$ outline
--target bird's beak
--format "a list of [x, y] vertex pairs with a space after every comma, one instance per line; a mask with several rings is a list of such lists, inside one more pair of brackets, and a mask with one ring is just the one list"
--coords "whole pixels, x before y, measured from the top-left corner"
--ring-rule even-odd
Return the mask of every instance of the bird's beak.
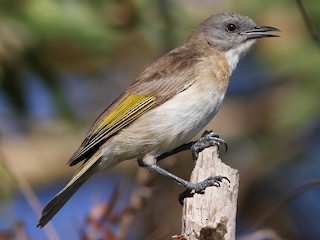
[[276, 28], [268, 26], [257, 26], [253, 28], [253, 29], [242, 32], [242, 34], [247, 35], [248, 39], [262, 38], [267, 37], [279, 37], [279, 35], [273, 34], [269, 32], [280, 32], [280, 30]]

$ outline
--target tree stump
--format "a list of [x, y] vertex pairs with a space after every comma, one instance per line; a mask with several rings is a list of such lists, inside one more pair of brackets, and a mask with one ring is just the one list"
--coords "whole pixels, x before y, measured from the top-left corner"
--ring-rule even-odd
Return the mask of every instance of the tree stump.
[[184, 199], [182, 222], [182, 231], [181, 235], [175, 237], [181, 237], [181, 239], [196, 240], [234, 240], [235, 238], [237, 201], [239, 184], [239, 176], [238, 171], [223, 163], [219, 157], [218, 153], [218, 149], [216, 146], [205, 149], [200, 153], [195, 166], [192, 172], [190, 181], [195, 183], [202, 181], [208, 177], [220, 175], [226, 177], [230, 180], [230, 184], [224, 179], [220, 187], [210, 186], [202, 193], [195, 193], [192, 197]]

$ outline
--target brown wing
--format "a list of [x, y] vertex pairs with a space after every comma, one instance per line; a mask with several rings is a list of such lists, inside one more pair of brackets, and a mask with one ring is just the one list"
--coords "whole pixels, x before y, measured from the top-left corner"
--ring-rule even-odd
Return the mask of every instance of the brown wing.
[[113, 135], [140, 116], [142, 114], [152, 108], [156, 105], [155, 97], [151, 97], [142, 95], [130, 94], [111, 111], [107, 108], [106, 112], [101, 115], [91, 128], [84, 141], [76, 152], [69, 161], [70, 165], [74, 165], [80, 161], [86, 159], [92, 155], [101, 145], [103, 143]]
[[159, 59], [146, 69], [127, 90], [102, 113], [91, 127], [80, 147], [70, 159], [68, 163], [73, 165], [83, 160], [89, 159], [99, 147], [112, 136], [149, 110], [163, 103], [180, 92], [188, 88], [195, 80], [195, 65], [201, 60], [200, 55], [195, 52], [190, 51], [190, 49], [183, 46], [170, 52]]

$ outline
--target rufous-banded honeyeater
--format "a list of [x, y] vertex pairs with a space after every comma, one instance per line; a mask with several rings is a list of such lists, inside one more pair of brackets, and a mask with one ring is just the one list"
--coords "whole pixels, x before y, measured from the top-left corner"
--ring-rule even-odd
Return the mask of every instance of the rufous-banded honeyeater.
[[203, 189], [214, 184], [214, 177], [197, 184], [193, 184], [170, 173], [157, 165], [157, 158], [188, 142], [200, 131], [205, 127], [218, 111], [224, 98], [231, 74], [235, 69], [240, 57], [245, 54], [259, 38], [278, 36], [269, 32], [280, 30], [267, 26], [257, 26], [250, 18], [234, 13], [220, 13], [212, 16], [201, 23], [191, 34], [185, 44], [169, 52], [157, 60], [142, 72], [126, 91], [119, 96], [110, 106], [106, 108], [92, 125], [80, 147], [69, 160], [69, 164], [74, 165], [82, 161], [82, 166], [67, 185], [49, 202], [43, 210], [38, 224], [39, 228], [45, 226], [87, 179], [95, 173], [106, 170], [123, 161], [131, 159], [138, 161], [140, 166], [142, 166], [171, 178], [188, 189]]

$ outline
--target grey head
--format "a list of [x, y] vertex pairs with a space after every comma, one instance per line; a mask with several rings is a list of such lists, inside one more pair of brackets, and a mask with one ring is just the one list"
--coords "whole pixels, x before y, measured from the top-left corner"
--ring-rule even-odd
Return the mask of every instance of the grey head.
[[248, 17], [240, 15], [236, 13], [220, 13], [212, 16], [203, 22], [200, 27], [206, 38], [208, 43], [217, 49], [225, 52], [233, 48], [237, 48], [241, 45], [245, 45], [249, 48], [257, 39], [265, 37], [277, 37], [279, 36], [269, 33], [272, 31], [280, 31], [276, 28], [267, 26], [257, 26], [255, 22]]

